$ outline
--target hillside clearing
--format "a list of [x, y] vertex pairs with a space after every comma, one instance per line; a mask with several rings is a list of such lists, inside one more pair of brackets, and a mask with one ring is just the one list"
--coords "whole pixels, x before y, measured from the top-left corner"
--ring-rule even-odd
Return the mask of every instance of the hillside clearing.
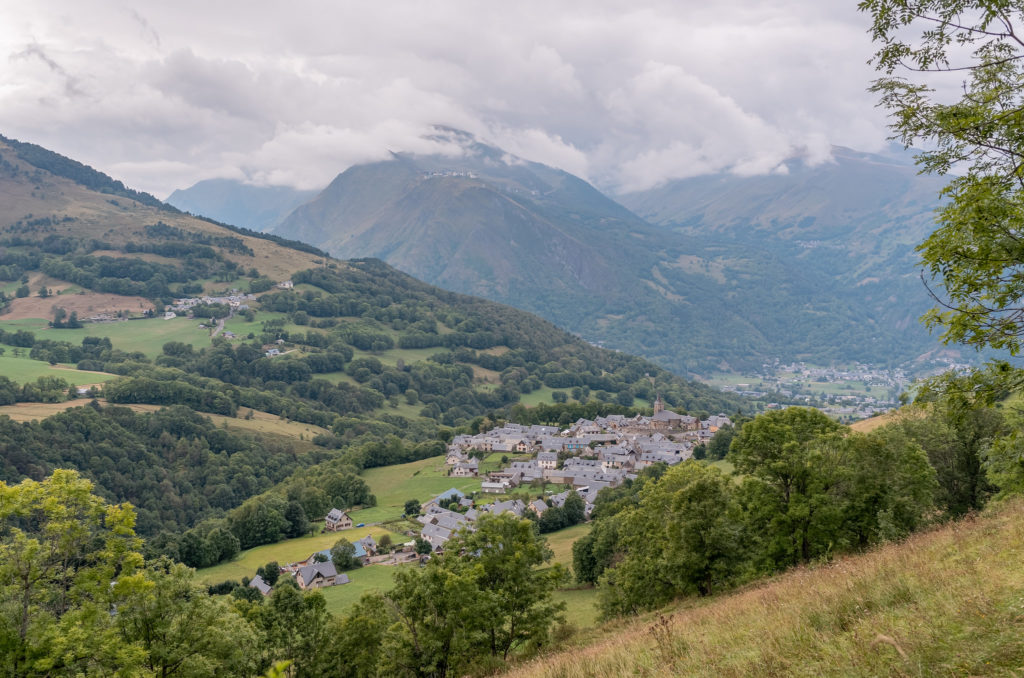
[[[313, 447], [311, 440], [315, 435], [326, 433], [326, 429], [309, 424], [284, 420], [273, 414], [243, 408], [236, 417], [206, 413], [198, 413], [204, 417], [209, 418], [215, 425], [250, 433], [266, 436], [279, 436], [301, 441], [308, 441], [308, 447]], [[58, 403], [18, 403], [11, 405], [0, 406], [0, 415], [6, 415], [15, 421], [23, 422], [43, 419], [72, 408], [84, 406], [91, 401], [87, 397]], [[151, 412], [159, 410], [162, 406], [147, 404], [118, 404], [117, 407], [126, 407], [136, 412]], [[104, 406], [109, 404], [100, 397], [97, 401]], [[117, 375], [105, 375], [108, 379]], [[249, 420], [247, 417], [251, 411], [252, 416]], [[56, 376], [63, 376], [62, 372]]]
[[64, 308], [69, 314], [75, 312], [81, 321], [100, 313], [113, 314], [123, 310], [135, 315], [147, 310], [155, 308], [150, 300], [140, 297], [90, 292], [75, 293], [55, 295], [46, 297], [32, 296], [14, 299], [2, 317], [6, 320], [18, 320], [31, 318], [52, 319], [56, 308]]
[[893, 421], [898, 410], [891, 410], [891, 411], [872, 417], [854, 422], [850, 425], [850, 429], [859, 433], [868, 433], [880, 427]]
[[553, 562], [562, 564], [571, 570], [573, 556], [572, 551], [573, 543], [590, 532], [591, 527], [590, 523], [582, 523], [574, 526], [546, 534], [547, 541], [554, 554]]
[[[103, 372], [77, 370], [73, 366], [63, 364], [51, 365], [47, 362], [33, 359], [23, 356], [17, 356], [13, 355], [15, 347], [4, 346], [4, 354], [0, 356], [0, 375], [4, 376], [19, 384], [30, 382], [45, 376], [59, 377], [74, 386], [81, 386], [99, 384], [117, 377], [117, 375]], [[21, 349], [27, 354], [29, 349]]]
[[[212, 584], [231, 579], [238, 580], [246, 576], [253, 577], [257, 569], [269, 562], [275, 561], [282, 565], [304, 559], [316, 552], [330, 548], [341, 538], [354, 542], [370, 534], [377, 540], [385, 534], [389, 535], [394, 543], [403, 543], [408, 538], [381, 527], [370, 526], [335, 532], [324, 532], [256, 547], [243, 551], [230, 561], [196, 571], [196, 580], [203, 584]], [[386, 569], [390, 566], [370, 566], [365, 569]]]
[[410, 499], [416, 499], [422, 503], [453, 487], [467, 494], [480, 489], [481, 480], [477, 478], [448, 478], [444, 455], [408, 463], [364, 470], [361, 475], [377, 498], [378, 506], [351, 512], [352, 519], [357, 523], [362, 522], [369, 523], [398, 518], [402, 515], [405, 502]]
[[590, 646], [573, 648], [521, 665], [506, 675], [520, 677], [696, 676], [1006, 676], [1021, 675], [1024, 663], [1024, 504], [1019, 500], [992, 513], [958, 522], [863, 555], [841, 559], [830, 565], [800, 569], [736, 593], [705, 600], [686, 600], [664, 615], [649, 615], [631, 623], [611, 625], [601, 639]]
[[[0, 406], [0, 416], [9, 416], [13, 421], [22, 422], [44, 419], [72, 408], [84, 406], [92, 400], [83, 398], [59, 403], [17, 403], [12, 405]], [[136, 412], [150, 412], [158, 410], [160, 406], [141, 404], [119, 405], [128, 408]], [[98, 399], [99, 404], [106, 405], [106, 401]]]

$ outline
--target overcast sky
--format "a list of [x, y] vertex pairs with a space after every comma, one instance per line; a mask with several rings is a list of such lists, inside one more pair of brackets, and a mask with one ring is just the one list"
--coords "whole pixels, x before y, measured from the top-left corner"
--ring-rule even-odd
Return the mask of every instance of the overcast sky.
[[462, 128], [525, 158], [559, 166], [612, 191], [644, 189], [664, 180], [716, 171], [769, 172], [794, 152], [826, 158], [830, 143], [874, 151], [886, 145], [885, 118], [866, 89], [873, 76], [867, 17], [855, 12], [856, 0], [542, 1], [423, 0], [374, 2], [192, 1], [0, 0], [0, 133], [51, 148], [162, 198], [203, 178], [232, 177], [257, 183], [319, 188], [351, 164], [387, 157], [388, 151], [451, 152], [422, 138], [434, 123]]

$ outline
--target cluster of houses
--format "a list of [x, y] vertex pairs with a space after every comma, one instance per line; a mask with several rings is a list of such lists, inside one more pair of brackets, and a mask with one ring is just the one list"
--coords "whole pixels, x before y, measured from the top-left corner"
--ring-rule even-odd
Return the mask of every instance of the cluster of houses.
[[[338, 572], [331, 558], [330, 548], [310, 554], [306, 559], [280, 567], [282, 573], [293, 574], [300, 589], [314, 589], [346, 584], [350, 581], [347, 574]], [[354, 550], [353, 557], [363, 565], [368, 564], [372, 558], [378, 555], [378, 546], [371, 534], [353, 543]], [[258, 590], [264, 595], [269, 595], [272, 587], [258, 574], [249, 582], [249, 586]], [[346, 523], [351, 528], [351, 519], [343, 512], [334, 508], [330, 515], [335, 513], [333, 523], [336, 527], [332, 531], [348, 528], [338, 526]]]
[[[479, 462], [474, 453], [504, 453], [517, 457], [501, 470], [488, 473], [481, 488], [484, 493], [506, 493], [510, 488], [540, 480], [570, 487], [563, 492], [527, 503], [521, 499], [511, 499], [479, 505], [454, 487], [423, 504], [417, 520], [421, 525], [420, 536], [438, 553], [458, 529], [471, 529], [482, 514], [525, 516], [529, 511], [539, 517], [552, 507], [562, 507], [572, 492], [583, 499], [585, 517], [590, 518], [599, 490], [620, 485], [626, 478], [635, 478], [638, 471], [658, 462], [674, 465], [692, 457], [693, 446], [709, 440], [723, 426], [733, 423], [724, 413], [702, 420], [666, 410], [659, 396], [652, 417], [612, 415], [591, 420], [581, 419], [563, 431], [551, 426], [528, 426], [511, 423], [480, 434], [456, 436], [450, 443], [446, 460], [452, 477], [479, 477]], [[347, 574], [337, 572], [327, 549], [282, 568], [282, 572], [294, 574], [296, 583], [303, 589], [328, 587], [350, 582]], [[325, 518], [324, 531], [333, 532], [353, 528], [353, 520], [341, 509], [332, 509]], [[356, 557], [365, 565], [378, 555], [377, 544], [370, 535], [354, 543]], [[248, 584], [267, 596], [271, 589], [259, 575]], [[411, 541], [406, 548], [413, 558]]]
[[255, 295], [242, 293], [233, 289], [227, 296], [207, 296], [175, 299], [169, 310], [165, 311], [164, 319], [170, 319], [176, 317], [180, 313], [188, 314], [191, 309], [197, 306], [218, 304], [230, 306], [233, 311], [244, 311], [249, 309], [249, 302], [256, 300]]
[[[539, 499], [528, 503], [520, 499], [498, 501], [478, 506], [462, 492], [455, 488], [451, 488], [421, 506], [422, 514], [416, 520], [422, 524], [420, 536], [429, 543], [434, 552], [442, 551], [446, 543], [459, 528], [472, 530], [474, 524], [482, 514], [500, 515], [506, 513], [511, 513], [518, 517], [524, 517], [528, 511], [539, 517], [553, 506], [562, 508], [572, 489], [549, 497], [547, 501]], [[597, 489], [590, 491], [578, 491], [585, 504], [585, 516], [589, 518], [597, 493]], [[457, 502], [459, 510], [450, 509], [452, 502]]]
[[659, 396], [652, 416], [635, 416], [611, 415], [594, 420], [580, 419], [564, 431], [548, 426], [527, 426], [511, 423], [481, 434], [457, 436], [449, 445], [446, 461], [451, 466], [450, 475], [456, 477], [480, 477], [478, 454], [499, 452], [521, 456], [499, 471], [489, 472], [481, 487], [483, 492], [501, 494], [517, 486], [537, 481], [568, 485], [581, 493], [595, 492], [605, 487], [614, 487], [644, 468], [656, 463], [674, 465], [692, 457], [694, 445], [708, 442], [722, 425], [731, 425], [731, 419], [722, 413], [703, 420], [666, 410]]

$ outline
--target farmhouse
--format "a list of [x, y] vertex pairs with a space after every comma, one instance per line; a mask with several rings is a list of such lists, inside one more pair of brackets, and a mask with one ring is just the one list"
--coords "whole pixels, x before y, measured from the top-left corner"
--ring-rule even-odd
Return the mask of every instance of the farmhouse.
[[325, 531], [333, 532], [341, 530], [349, 529], [353, 526], [353, 522], [346, 512], [333, 508], [325, 518]]
[[324, 562], [315, 562], [299, 569], [296, 575], [296, 582], [302, 590], [315, 589], [350, 583], [347, 575], [337, 573], [334, 563], [329, 560]]
[[476, 477], [478, 474], [478, 461], [475, 459], [471, 459], [465, 462], [456, 463], [453, 468], [450, 475], [454, 477]]

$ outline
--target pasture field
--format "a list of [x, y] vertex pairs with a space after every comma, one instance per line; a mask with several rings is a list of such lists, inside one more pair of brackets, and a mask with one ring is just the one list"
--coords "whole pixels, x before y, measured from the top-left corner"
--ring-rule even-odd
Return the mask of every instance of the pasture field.
[[544, 535], [547, 539], [548, 543], [554, 554], [551, 563], [559, 563], [571, 570], [572, 564], [572, 547], [576, 541], [590, 532], [591, 527], [590, 523], [583, 523]]
[[[237, 417], [231, 417], [208, 413], [200, 413], [209, 418], [216, 424], [261, 435], [273, 435], [291, 438], [297, 441], [307, 441], [312, 446], [311, 440], [314, 436], [328, 433], [327, 429], [315, 425], [281, 419], [278, 415], [246, 408], [240, 408]], [[252, 412], [252, 419], [246, 419], [248, 412]]]
[[560, 390], [564, 392], [569, 396], [570, 389], [553, 389], [549, 387], [543, 386], [527, 394], [520, 395], [520, 402], [527, 407], [533, 407], [542, 403], [553, 403], [552, 394], [554, 390]]
[[182, 317], [166, 320], [161, 317], [101, 323], [88, 323], [77, 329], [49, 329], [44, 319], [26, 319], [15, 321], [0, 319], [0, 328], [10, 331], [22, 329], [34, 332], [37, 338], [69, 342], [78, 346], [85, 337], [108, 337], [115, 348], [130, 352], [142, 352], [152, 359], [161, 354], [164, 343], [178, 341], [200, 348], [210, 345], [209, 331], [198, 329], [199, 319], [190, 320]]
[[[45, 419], [53, 415], [75, 407], [80, 407], [89, 403], [91, 399], [85, 397], [60, 403], [18, 403], [11, 405], [0, 406], [0, 415], [9, 416], [13, 421], [21, 422]], [[118, 405], [139, 412], [149, 412], [158, 410], [160, 406], [143, 404]], [[102, 399], [97, 399], [102, 406], [108, 404]]]
[[851, 430], [861, 433], [868, 433], [894, 420], [897, 414], [901, 410], [892, 410], [888, 412], [854, 422], [850, 426]]
[[729, 475], [733, 473], [735, 469], [734, 465], [730, 462], [724, 459], [716, 461], [710, 462], [708, 461], [709, 465], [717, 468], [725, 474]]
[[369, 526], [334, 532], [321, 532], [312, 536], [306, 536], [252, 548], [241, 552], [233, 560], [210, 567], [197, 570], [195, 579], [202, 584], [212, 584], [231, 579], [240, 581], [243, 576], [253, 577], [257, 569], [269, 562], [275, 561], [282, 565], [305, 559], [313, 553], [330, 548], [342, 537], [352, 542], [371, 534], [376, 540], [388, 533], [394, 543], [404, 543], [408, 537], [391, 532], [384, 528], [375, 526]]
[[596, 605], [598, 592], [596, 588], [570, 588], [557, 590], [553, 594], [553, 599], [557, 602], [566, 602], [565, 616], [568, 622], [580, 628], [588, 628], [596, 626], [598, 622], [598, 610]]
[[[416, 567], [416, 565], [389, 566], [385, 565], [374, 565], [347, 571], [351, 583], [320, 590], [326, 600], [328, 612], [335, 615], [344, 615], [366, 593], [389, 591], [393, 586], [393, 573], [397, 567]], [[581, 628], [588, 628], [596, 625], [598, 613], [595, 603], [597, 598], [597, 588], [583, 588], [581, 589], [563, 589], [554, 592], [552, 597], [557, 602], [566, 602], [566, 620]]]
[[347, 584], [326, 588], [320, 590], [326, 600], [328, 612], [337, 616], [346, 614], [348, 609], [367, 593], [389, 591], [393, 586], [393, 575], [396, 568], [409, 567], [414, 567], [418, 565], [386, 565], [378, 564], [346, 571], [351, 581]]
[[[242, 408], [236, 417], [205, 413], [199, 413], [208, 418], [216, 425], [258, 435], [284, 437], [301, 446], [304, 441], [309, 448], [314, 447], [311, 438], [327, 430], [310, 424], [284, 420], [275, 415], [260, 411], [252, 411], [252, 419], [245, 419], [250, 409]], [[18, 403], [11, 405], [0, 406], [0, 415], [6, 415], [19, 422], [43, 419], [68, 409], [85, 405], [91, 400], [87, 398], [80, 398], [59, 403]], [[160, 409], [159, 405], [143, 404], [118, 404], [138, 412], [151, 412]], [[63, 376], [64, 372], [78, 372], [73, 370], [63, 370], [56, 376]], [[107, 405], [106, 401], [100, 398], [100, 404]], [[100, 373], [109, 378], [117, 376]], [[0, 368], [4, 359], [0, 358]]]
[[445, 455], [403, 464], [367, 469], [361, 475], [377, 498], [378, 506], [351, 512], [350, 515], [355, 522], [373, 523], [401, 517], [406, 500], [415, 498], [422, 503], [453, 487], [467, 494], [480, 489], [481, 482], [480, 478], [451, 478], [446, 475]]
[[10, 346], [3, 346], [4, 354], [0, 356], [0, 376], [4, 376], [19, 384], [34, 381], [41, 376], [53, 376], [62, 378], [73, 386], [99, 384], [117, 377], [111, 373], [88, 371], [80, 371], [69, 365], [60, 364], [53, 366], [44, 361], [36, 360], [27, 357], [28, 349], [23, 349], [25, 356], [13, 356], [15, 348]]
[[432, 355], [444, 351], [444, 347], [434, 347], [430, 348], [406, 349], [396, 348], [376, 353], [355, 349], [353, 359], [360, 358], [375, 358], [385, 365], [394, 367], [399, 359], [403, 360], [406, 365], [421, 361], [424, 361]]

